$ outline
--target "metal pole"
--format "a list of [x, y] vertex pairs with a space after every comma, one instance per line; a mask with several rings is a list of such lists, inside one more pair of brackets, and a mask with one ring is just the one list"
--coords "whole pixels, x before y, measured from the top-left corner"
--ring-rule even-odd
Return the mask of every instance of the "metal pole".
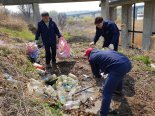
[[134, 42], [135, 32], [134, 33], [135, 29], [135, 21], [136, 9], [136, 4], [134, 2], [133, 6], [134, 4], [133, 9], [133, 28], [132, 41], [132, 48], [134, 48], [134, 44], [133, 46]]

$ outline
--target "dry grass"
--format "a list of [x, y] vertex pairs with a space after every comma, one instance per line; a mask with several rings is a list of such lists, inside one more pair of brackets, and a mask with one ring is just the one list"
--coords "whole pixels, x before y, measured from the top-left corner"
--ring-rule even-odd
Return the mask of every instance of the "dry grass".
[[0, 9], [0, 17], [1, 15], [0, 20], [0, 26], [3, 27], [10, 29], [21, 31], [27, 28], [27, 24], [26, 23], [22, 18], [18, 17], [12, 16], [7, 12], [4, 10]]
[[[57, 116], [61, 116], [61, 113], [53, 108], [50, 107], [46, 105], [44, 105], [50, 101], [45, 99], [40, 99], [34, 95], [34, 96], [28, 94], [27, 87], [27, 82], [28, 84], [30, 78], [39, 79], [41, 78], [38, 74], [36, 69], [34, 68], [32, 64], [28, 59], [25, 50], [25, 41], [21, 39], [17, 40], [10, 40], [12, 39], [4, 35], [2, 36], [1, 34], [0, 39], [1, 40], [5, 40], [6, 44], [0, 46], [0, 114], [2, 114], [2, 116], [50, 116], [54, 115]], [[4, 73], [9, 73], [7, 74], [12, 75], [14, 80], [17, 80], [17, 83], [15, 82], [10, 81], [6, 80], [3, 76]]]

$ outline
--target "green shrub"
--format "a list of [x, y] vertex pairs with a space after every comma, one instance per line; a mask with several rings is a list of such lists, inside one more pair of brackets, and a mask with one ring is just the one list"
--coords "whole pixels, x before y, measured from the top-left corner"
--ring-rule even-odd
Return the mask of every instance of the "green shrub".
[[148, 65], [151, 64], [151, 61], [149, 57], [147, 56], [139, 56], [134, 59], [142, 61], [144, 64]]

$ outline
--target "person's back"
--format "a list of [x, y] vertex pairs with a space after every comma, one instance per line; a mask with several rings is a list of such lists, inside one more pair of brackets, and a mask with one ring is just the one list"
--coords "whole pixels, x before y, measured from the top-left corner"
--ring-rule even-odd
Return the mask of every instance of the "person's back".
[[116, 67], [124, 63], [129, 61], [129, 59], [124, 55], [118, 52], [111, 50], [97, 50], [95, 49], [91, 52], [89, 60], [90, 62], [90, 64], [94, 64], [99, 66], [99, 67], [102, 71], [106, 71], [114, 67]]

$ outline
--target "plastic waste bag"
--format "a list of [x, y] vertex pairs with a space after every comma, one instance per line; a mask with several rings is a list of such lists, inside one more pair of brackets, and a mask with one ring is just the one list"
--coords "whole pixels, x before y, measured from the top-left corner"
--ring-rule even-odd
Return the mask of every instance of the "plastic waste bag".
[[58, 46], [57, 55], [59, 59], [69, 58], [71, 54], [70, 52], [70, 48], [69, 45], [68, 45], [66, 40], [65, 40], [62, 36], [59, 40]]
[[26, 46], [26, 51], [28, 56], [36, 61], [39, 57], [39, 50], [37, 44], [33, 42], [29, 42]]

